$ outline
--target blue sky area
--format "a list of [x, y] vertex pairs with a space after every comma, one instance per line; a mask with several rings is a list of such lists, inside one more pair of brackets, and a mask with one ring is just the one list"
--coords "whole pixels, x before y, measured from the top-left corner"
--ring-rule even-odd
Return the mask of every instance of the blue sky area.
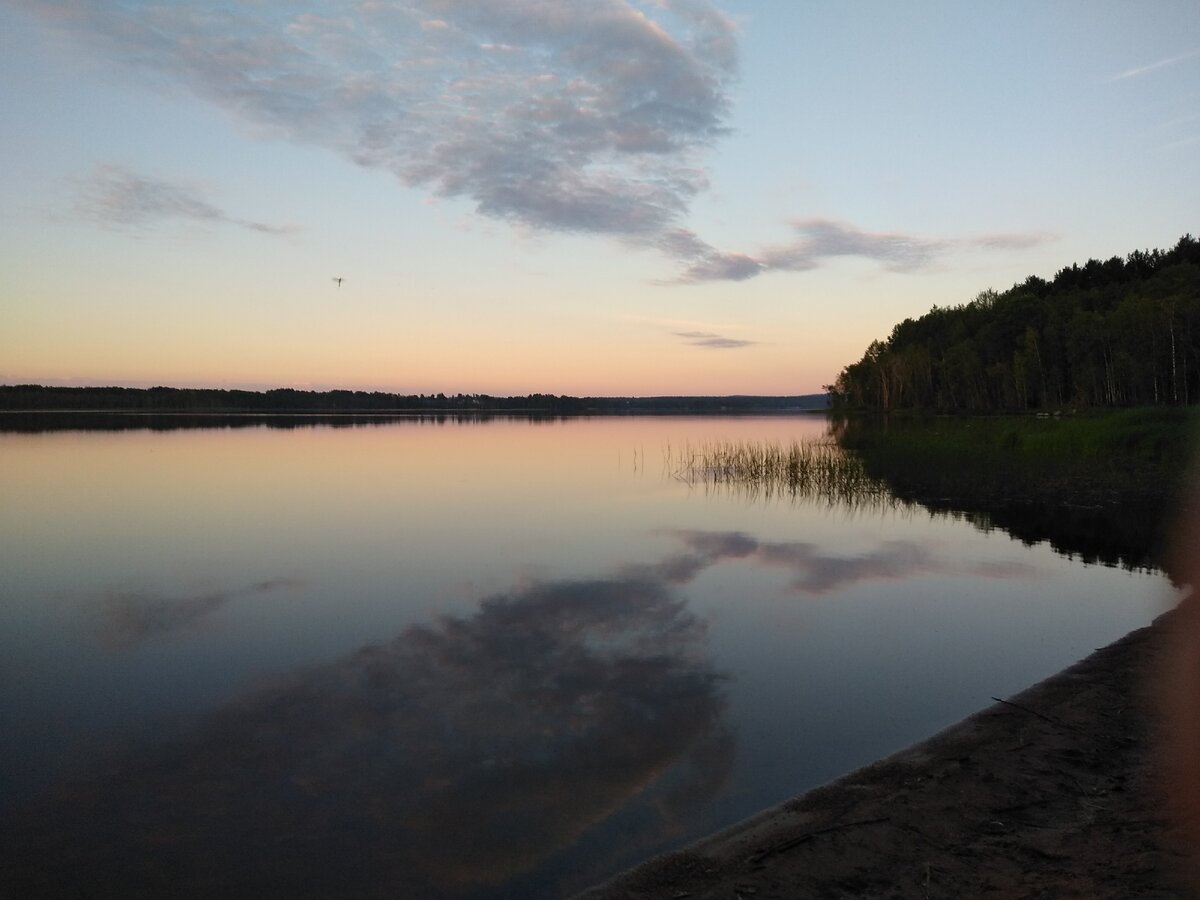
[[816, 391], [899, 320], [1077, 262], [1172, 244], [1196, 231], [1200, 196], [1200, 6], [1194, 2], [855, 3], [481, 0], [198, 3], [0, 0], [0, 209], [0, 383], [347, 388], [511, 394], [806, 393]]

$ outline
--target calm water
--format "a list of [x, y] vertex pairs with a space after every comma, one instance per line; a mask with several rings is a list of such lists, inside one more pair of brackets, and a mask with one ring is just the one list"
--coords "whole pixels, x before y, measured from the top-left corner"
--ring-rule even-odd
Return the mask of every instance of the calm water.
[[0, 433], [0, 815], [14, 825], [4, 865], [45, 874], [47, 890], [109, 881], [153, 895], [172, 882], [197, 894], [495, 897], [562, 897], [656, 852], [695, 838], [902, 747], [1053, 672], [1151, 619], [1172, 600], [1162, 576], [1086, 565], [950, 518], [886, 508], [849, 508], [692, 489], [664, 472], [665, 449], [714, 440], [804, 440], [824, 432], [819, 418], [631, 418], [461, 423], [401, 420], [373, 425]]

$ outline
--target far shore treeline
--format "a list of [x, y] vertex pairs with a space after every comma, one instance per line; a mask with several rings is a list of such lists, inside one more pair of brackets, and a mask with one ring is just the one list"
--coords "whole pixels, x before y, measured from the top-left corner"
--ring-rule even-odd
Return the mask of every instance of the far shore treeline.
[[886, 340], [872, 342], [860, 360], [846, 367], [828, 389], [834, 409], [986, 412], [1200, 404], [1200, 241], [1187, 234], [1171, 250], [1135, 251], [1126, 256], [1062, 268], [1051, 282], [1032, 275], [1003, 293], [985, 290], [971, 302], [951, 307], [933, 307], [928, 314], [898, 323]]
[[825, 409], [829, 403], [826, 393], [790, 396], [743, 396], [577, 397], [540, 394], [512, 397], [495, 397], [483, 394], [417, 395], [341, 390], [309, 391], [284, 388], [262, 391], [157, 387], [148, 388], [102, 387], [62, 387], [31, 385], [0, 385], [0, 411], [256, 414], [309, 414], [504, 413], [544, 415], [691, 413], [762, 413]]

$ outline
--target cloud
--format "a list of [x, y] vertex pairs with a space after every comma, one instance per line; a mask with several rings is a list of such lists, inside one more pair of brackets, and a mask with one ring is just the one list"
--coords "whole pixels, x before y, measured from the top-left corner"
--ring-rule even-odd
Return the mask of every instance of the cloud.
[[690, 331], [686, 332], [675, 332], [676, 336], [684, 339], [692, 346], [716, 349], [733, 349], [756, 345], [756, 341], [729, 338], [711, 332], [699, 331]]
[[[407, 185], [425, 188], [437, 196], [467, 199], [482, 215], [537, 229], [604, 234], [641, 243], [675, 226], [696, 194], [707, 187], [702, 152], [727, 131], [728, 86], [737, 71], [737, 50], [734, 24], [705, 0], [591, 0], [585, 3], [547, 3], [542, 0], [420, 0], [402, 5], [371, 0], [330, 2], [323, 17], [295, 13], [293, 4], [275, 0], [217, 8], [197, 0], [168, 4], [95, 0], [25, 0], [30, 12], [153, 82], [182, 86], [269, 134], [333, 149], [358, 164], [390, 171]], [[212, 218], [212, 208], [176, 197], [168, 204], [197, 218]]]
[[694, 282], [724, 280], [744, 280], [754, 277], [764, 271], [764, 263], [745, 254], [720, 251], [701, 239], [689, 229], [678, 227], [666, 230], [655, 238], [654, 244], [660, 251], [685, 265], [685, 272], [675, 281], [680, 282]]
[[139, 228], [167, 220], [178, 219], [217, 225], [233, 225], [266, 234], [279, 235], [296, 232], [295, 226], [278, 226], [234, 217], [205, 200], [193, 189], [179, 183], [137, 174], [117, 164], [106, 163], [98, 165], [89, 177], [79, 182], [75, 209], [86, 218], [112, 227]]
[[809, 219], [792, 222], [792, 228], [796, 236], [792, 241], [763, 248], [752, 255], [721, 252], [706, 244], [689, 231], [677, 230], [659, 244], [687, 264], [676, 283], [691, 283], [728, 280], [740, 281], [773, 271], [808, 271], [836, 257], [854, 257], [877, 262], [889, 271], [906, 273], [928, 268], [950, 252], [962, 249], [1002, 250], [1025, 249], [1051, 241], [1052, 236], [1042, 232], [985, 235], [967, 238], [929, 238], [894, 232], [868, 232], [850, 224], [826, 219]]
[[834, 221], [818, 219], [793, 222], [793, 228], [800, 237], [790, 244], [769, 249], [763, 254], [765, 267], [773, 269], [802, 270], [814, 268], [820, 260], [842, 256], [854, 256], [873, 260], [894, 271], [910, 271], [928, 265], [932, 259], [947, 248], [948, 242], [895, 233], [871, 233]]
[[982, 249], [1015, 250], [1027, 249], [1048, 243], [1056, 239], [1055, 235], [1047, 232], [1030, 232], [1026, 233], [999, 233], [980, 236], [968, 239], [962, 242]]
[[1191, 51], [1166, 58], [1147, 64], [1125, 70], [1112, 77], [1109, 81], [1118, 81], [1136, 77], [1192, 59], [1200, 56], [1200, 48]]
[[[729, 130], [730, 88], [738, 69], [737, 29], [709, 0], [597, 0], [556, 4], [540, 0], [332, 0], [319, 17], [280, 0], [221, 6], [190, 0], [168, 4], [139, 0], [13, 0], [37, 16], [157, 87], [182, 88], [213, 103], [265, 135], [330, 149], [358, 165], [390, 172], [405, 185], [473, 204], [477, 214], [524, 229], [602, 235], [638, 248], [655, 248], [682, 268], [671, 284], [748, 280], [770, 271], [806, 272], [837, 256], [866, 257], [897, 273], [921, 270], [962, 242], [895, 233], [874, 233], [825, 219], [795, 221], [795, 239], [753, 252], [721, 251], [685, 227], [690, 203], [709, 187], [704, 154]], [[85, 207], [98, 221], [129, 227], [171, 217], [278, 232], [273, 226], [235, 219], [181, 187], [109, 169], [97, 178]], [[1031, 245], [986, 240], [975, 245], [991, 250]]]

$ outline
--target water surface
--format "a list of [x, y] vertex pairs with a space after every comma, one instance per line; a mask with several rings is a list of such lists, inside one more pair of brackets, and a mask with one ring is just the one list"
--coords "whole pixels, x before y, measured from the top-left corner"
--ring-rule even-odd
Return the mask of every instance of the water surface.
[[884, 503], [854, 506], [692, 487], [672, 477], [665, 456], [692, 441], [818, 439], [826, 427], [822, 418], [641, 417], [557, 420], [278, 422], [204, 428], [0, 432], [0, 812], [14, 825], [9, 864], [55, 893], [77, 878], [151, 895], [185, 883], [194, 894], [497, 897], [559, 897], [902, 747], [1055, 671], [1153, 618], [1171, 599], [1162, 575], [1085, 564], [957, 519]]

